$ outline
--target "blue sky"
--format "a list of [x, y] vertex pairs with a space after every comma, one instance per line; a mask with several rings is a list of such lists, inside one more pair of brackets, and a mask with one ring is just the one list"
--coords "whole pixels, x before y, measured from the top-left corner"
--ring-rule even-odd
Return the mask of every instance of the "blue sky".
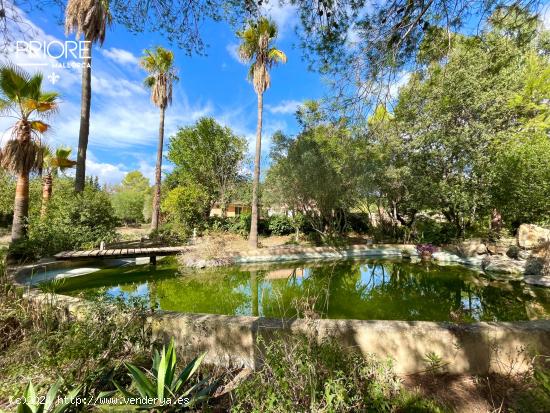
[[[126, 172], [137, 169], [152, 179], [153, 175], [158, 135], [159, 110], [150, 103], [148, 91], [141, 84], [146, 73], [138, 67], [138, 59], [144, 49], [160, 45], [174, 50], [180, 79], [174, 90], [173, 106], [167, 110], [166, 125], [166, 137], [172, 135], [179, 127], [191, 124], [202, 116], [212, 116], [248, 140], [251, 154], [255, 138], [257, 98], [250, 83], [246, 79], [247, 67], [238, 61], [236, 54], [237, 41], [233, 28], [226, 23], [209, 22], [203, 24], [201, 32], [207, 47], [205, 56], [189, 56], [168, 43], [161, 35], [148, 33], [136, 35], [130, 33], [121, 26], [112, 25], [102, 48], [96, 46], [93, 51], [91, 128], [88, 153], [87, 174], [99, 176], [100, 180], [112, 184], [119, 182]], [[307, 71], [307, 64], [302, 59], [294, 29], [298, 22], [296, 10], [291, 7], [272, 5], [267, 12], [279, 25], [280, 34], [277, 46], [287, 53], [288, 63], [272, 69], [272, 86], [264, 96], [263, 165], [267, 166], [270, 137], [278, 128], [288, 133], [295, 133], [297, 129], [294, 113], [297, 105], [305, 99], [320, 98], [326, 91], [320, 75]], [[62, 100], [59, 113], [49, 120], [52, 127], [46, 137], [48, 144], [70, 146], [76, 151], [79, 131], [81, 68], [58, 67], [60, 62], [68, 65], [70, 61], [37, 55], [27, 55], [13, 52], [8, 58], [31, 72], [37, 70], [44, 72], [44, 89], [59, 91]], [[75, 40], [74, 36], [66, 37], [54, 16], [32, 13], [25, 16], [36, 29], [28, 40], [53, 41]], [[8, 136], [9, 120], [1, 118], [2, 144]], [[58, 76], [54, 85], [48, 77], [53, 73]]]

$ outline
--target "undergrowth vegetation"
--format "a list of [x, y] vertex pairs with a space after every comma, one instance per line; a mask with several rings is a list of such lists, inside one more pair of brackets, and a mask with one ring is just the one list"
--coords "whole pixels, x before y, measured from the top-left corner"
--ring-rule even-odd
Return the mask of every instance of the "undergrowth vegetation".
[[359, 353], [345, 350], [335, 342], [329, 341], [319, 344], [304, 337], [296, 337], [276, 340], [268, 343], [261, 340], [259, 344], [264, 350], [261, 369], [235, 391], [236, 401], [233, 412], [295, 412], [299, 411], [318, 412], [357, 412], [362, 411], [385, 412], [397, 411], [410, 412], [444, 412], [436, 403], [404, 388], [399, 377], [395, 374], [389, 361], [381, 361], [372, 355], [363, 356]]
[[87, 249], [98, 247], [101, 241], [110, 242], [114, 241], [117, 237], [115, 229], [117, 224], [117, 220], [109, 199], [109, 195], [96, 184], [90, 181], [83, 192], [75, 195], [70, 189], [73, 181], [69, 179], [60, 179], [56, 182], [57, 186], [49, 203], [46, 216], [41, 217], [37, 208], [38, 204], [33, 205], [28, 224], [28, 237], [10, 246], [10, 253], [14, 258], [23, 259], [35, 259], [54, 254], [62, 250]]
[[140, 363], [148, 356], [151, 343], [150, 333], [143, 323], [147, 314], [143, 306], [139, 305], [132, 306], [117, 300], [100, 300], [92, 301], [88, 310], [76, 319], [69, 318], [63, 311], [46, 303], [37, 308], [22, 298], [16, 290], [8, 290], [2, 297], [0, 303], [0, 380], [3, 384], [0, 388], [0, 406], [22, 394], [29, 380], [40, 390], [62, 378], [61, 393], [77, 385], [81, 387], [80, 396], [85, 397], [96, 397], [100, 391], [114, 388], [110, 381], [119, 376], [121, 381], [127, 382], [122, 363], [129, 361]]

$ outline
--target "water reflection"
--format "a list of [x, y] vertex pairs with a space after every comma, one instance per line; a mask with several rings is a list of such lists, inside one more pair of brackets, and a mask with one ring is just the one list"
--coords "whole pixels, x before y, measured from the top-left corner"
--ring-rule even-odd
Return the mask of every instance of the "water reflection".
[[374, 319], [447, 321], [469, 322], [474, 321], [507, 321], [546, 318], [550, 310], [548, 290], [528, 287], [518, 282], [496, 282], [463, 267], [444, 267], [423, 263], [376, 261], [360, 262], [348, 261], [314, 266], [310, 264], [296, 265], [290, 268], [227, 268], [196, 271], [178, 275], [174, 263], [152, 273], [133, 273], [127, 284], [123, 276], [115, 271], [98, 278], [99, 273], [89, 275], [95, 281], [88, 287], [76, 284], [68, 288], [75, 295], [79, 291], [98, 292], [97, 283], [103, 282], [101, 293], [126, 297], [139, 296], [146, 297], [151, 305], [164, 310], [184, 312], [247, 315], [256, 315], [279, 318], [304, 317], [327, 318]]

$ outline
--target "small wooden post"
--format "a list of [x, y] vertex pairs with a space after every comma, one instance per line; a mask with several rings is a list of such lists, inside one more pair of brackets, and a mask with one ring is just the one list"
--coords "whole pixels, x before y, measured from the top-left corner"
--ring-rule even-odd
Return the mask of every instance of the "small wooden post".
[[156, 266], [157, 263], [156, 256], [151, 256], [150, 259], [150, 265]]

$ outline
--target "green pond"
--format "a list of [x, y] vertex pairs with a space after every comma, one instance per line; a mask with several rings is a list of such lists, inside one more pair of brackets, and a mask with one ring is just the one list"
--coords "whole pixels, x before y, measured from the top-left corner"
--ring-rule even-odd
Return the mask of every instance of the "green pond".
[[343, 319], [414, 320], [468, 322], [479, 321], [510, 321], [546, 318], [550, 311], [550, 293], [548, 289], [533, 287], [517, 281], [498, 281], [461, 266], [439, 266], [431, 263], [383, 260], [349, 261], [289, 264], [267, 267], [230, 267], [202, 270], [179, 270], [175, 260], [166, 258], [155, 267], [130, 265], [105, 269], [87, 275], [65, 279], [56, 286], [57, 292], [69, 295], [89, 297], [95, 295], [120, 296], [127, 300], [139, 297], [158, 309], [181, 312], [238, 315], [255, 315], [276, 318], [311, 317]]

